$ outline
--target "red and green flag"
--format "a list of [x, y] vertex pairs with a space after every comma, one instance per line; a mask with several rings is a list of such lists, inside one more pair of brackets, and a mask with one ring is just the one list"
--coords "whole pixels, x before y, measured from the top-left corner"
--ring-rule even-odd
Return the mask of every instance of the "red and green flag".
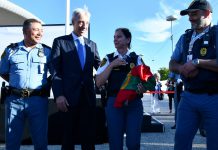
[[137, 86], [139, 83], [143, 83], [142, 84], [146, 90], [153, 91], [155, 88], [156, 82], [154, 77], [150, 70], [150, 67], [147, 66], [143, 64], [143, 65], [136, 66], [131, 69], [131, 70], [127, 75], [127, 76], [124, 81], [116, 98], [114, 106], [115, 107], [119, 108], [123, 106], [124, 102], [134, 100], [137, 96], [137, 90], [138, 90]]

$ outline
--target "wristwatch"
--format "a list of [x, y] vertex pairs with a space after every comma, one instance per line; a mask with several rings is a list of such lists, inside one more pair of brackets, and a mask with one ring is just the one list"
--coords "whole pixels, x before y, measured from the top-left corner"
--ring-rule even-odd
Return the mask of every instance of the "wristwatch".
[[197, 59], [194, 59], [192, 60], [192, 64], [196, 65], [194, 66], [199, 65], [199, 59], [195, 58]]

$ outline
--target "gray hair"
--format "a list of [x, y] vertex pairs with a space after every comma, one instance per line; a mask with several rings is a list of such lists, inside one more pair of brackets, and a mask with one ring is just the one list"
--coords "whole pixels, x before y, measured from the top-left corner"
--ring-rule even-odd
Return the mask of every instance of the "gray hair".
[[90, 12], [89, 12], [87, 7], [86, 6], [83, 8], [77, 8], [73, 11], [72, 18], [72, 23], [76, 20], [77, 20], [79, 16], [80, 18], [80, 15], [84, 15], [87, 16], [87, 17], [89, 21], [91, 16]]

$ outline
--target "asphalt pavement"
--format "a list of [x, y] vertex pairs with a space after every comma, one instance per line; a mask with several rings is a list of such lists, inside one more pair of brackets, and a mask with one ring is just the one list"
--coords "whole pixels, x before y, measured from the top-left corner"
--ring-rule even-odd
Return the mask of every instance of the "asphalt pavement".
[[[158, 120], [164, 124], [165, 130], [164, 132], [157, 132], [149, 133], [151, 132], [142, 133], [141, 140], [141, 150], [173, 150], [175, 130], [170, 127], [174, 125], [174, 113], [170, 113], [169, 114], [168, 102], [168, 98], [166, 94], [163, 101], [159, 101], [159, 104], [161, 112], [156, 114], [152, 114], [152, 117], [154, 117]], [[193, 144], [193, 150], [206, 150], [206, 138], [202, 137], [199, 133], [197, 133], [194, 139]], [[151, 95], [146, 94], [143, 98], [144, 112], [146, 113], [150, 113], [151, 111], [151, 106], [150, 108], [151, 102]], [[104, 143], [106, 144], [102, 144], [96, 145], [96, 150], [109, 150], [109, 146], [108, 143]], [[62, 146], [58, 145], [49, 145], [48, 148], [50, 150], [60, 150]], [[31, 145], [22, 145], [20, 150], [33, 150], [33, 146]], [[4, 144], [0, 144], [0, 150], [4, 150]], [[77, 144], [76, 149], [76, 150], [80, 150], [80, 146], [78, 145]], [[127, 149], [124, 143], [124, 150], [128, 150]], [[174, 108], [173, 111], [174, 112]]]

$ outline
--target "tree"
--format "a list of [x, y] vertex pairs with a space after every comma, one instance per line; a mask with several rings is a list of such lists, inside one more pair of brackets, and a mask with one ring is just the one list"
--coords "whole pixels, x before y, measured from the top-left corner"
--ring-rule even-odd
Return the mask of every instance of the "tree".
[[170, 72], [168, 68], [164, 67], [161, 68], [157, 71], [160, 73], [161, 79], [159, 80], [167, 80], [168, 79], [168, 75]]

